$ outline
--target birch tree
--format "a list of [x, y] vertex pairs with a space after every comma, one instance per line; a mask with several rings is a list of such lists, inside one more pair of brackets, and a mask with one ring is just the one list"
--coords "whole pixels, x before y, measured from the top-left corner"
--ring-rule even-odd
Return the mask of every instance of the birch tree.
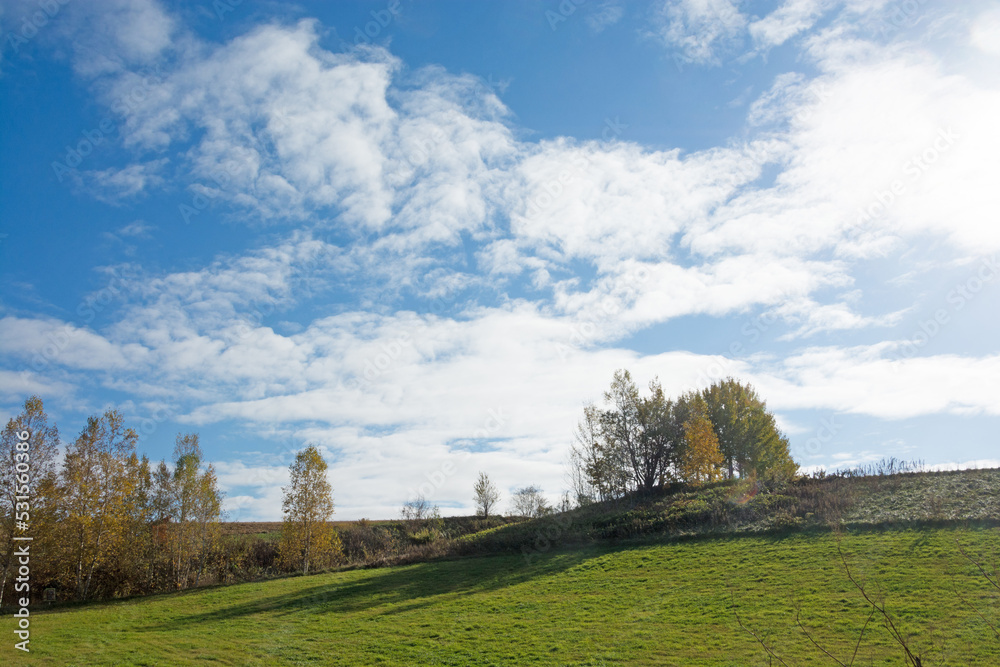
[[26, 398], [21, 414], [9, 420], [2, 433], [0, 448], [0, 539], [3, 545], [0, 555], [0, 607], [3, 603], [4, 596], [15, 560], [14, 555], [15, 543], [11, 538], [19, 533], [17, 515], [28, 511], [27, 525], [37, 545], [52, 538], [52, 522], [54, 510], [56, 462], [59, 444], [58, 428], [54, 425], [49, 426], [42, 399], [37, 396]]
[[491, 510], [499, 503], [500, 497], [500, 492], [484, 472], [480, 472], [477, 482], [474, 487], [474, 499], [476, 506], [477, 514], [482, 516], [488, 520]]
[[68, 448], [60, 477], [62, 516], [68, 546], [69, 578], [78, 599], [86, 599], [91, 591], [95, 570], [113, 554], [118, 540], [125, 539], [134, 512], [130, 505], [137, 498], [136, 487], [141, 480], [140, 462], [135, 453], [137, 435], [135, 431], [125, 427], [123, 416], [117, 410], [109, 409], [102, 417], [92, 416], [78, 438]]
[[290, 484], [283, 488], [283, 517], [282, 540], [280, 548], [282, 561], [301, 569], [303, 574], [308, 574], [311, 565], [327, 563], [338, 557], [341, 550], [338, 535], [327, 522], [334, 511], [331, 485], [326, 477], [327, 464], [316, 447], [311, 444], [297, 454], [290, 468]]

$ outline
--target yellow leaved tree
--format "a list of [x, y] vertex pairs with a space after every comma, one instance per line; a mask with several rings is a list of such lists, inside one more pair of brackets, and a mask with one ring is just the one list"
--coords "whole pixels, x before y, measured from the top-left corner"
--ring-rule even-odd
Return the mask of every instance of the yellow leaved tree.
[[290, 468], [290, 484], [284, 488], [282, 537], [279, 547], [280, 562], [287, 569], [301, 569], [303, 574], [308, 574], [310, 569], [328, 567], [342, 560], [342, 548], [339, 536], [328, 521], [334, 510], [331, 486], [326, 476], [327, 464], [315, 446], [311, 444], [297, 454]]
[[705, 402], [697, 395], [692, 398], [690, 415], [683, 425], [684, 435], [679, 467], [682, 477], [689, 482], [706, 483], [717, 481], [722, 478], [722, 470], [725, 460], [720, 450], [719, 441], [711, 421], [708, 417]]

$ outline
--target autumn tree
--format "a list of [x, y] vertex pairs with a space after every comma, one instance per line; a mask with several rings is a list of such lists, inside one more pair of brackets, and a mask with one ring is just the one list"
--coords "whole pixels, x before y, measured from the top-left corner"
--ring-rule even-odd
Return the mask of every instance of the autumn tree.
[[140, 461], [135, 452], [137, 437], [135, 430], [125, 427], [123, 416], [117, 410], [109, 409], [101, 417], [93, 416], [88, 419], [87, 425], [67, 450], [59, 481], [61, 518], [67, 551], [67, 578], [78, 599], [86, 599], [91, 594], [95, 571], [101, 566], [108, 565], [131, 536], [136, 522], [143, 519], [141, 509], [137, 505], [140, 498], [139, 487], [144, 478]]
[[[570, 453], [570, 482], [579, 503], [594, 499], [606, 500], [620, 497], [630, 491], [648, 491], [671, 480], [689, 478], [692, 452], [713, 462], [716, 456], [709, 444], [710, 439], [701, 437], [701, 428], [707, 424], [715, 434], [716, 447], [723, 458], [723, 472], [727, 478], [752, 475], [764, 480], [787, 481], [794, 477], [798, 467], [790, 457], [788, 440], [778, 429], [774, 417], [752, 387], [731, 378], [714, 384], [702, 391], [690, 391], [675, 398], [667, 398], [658, 380], [649, 383], [649, 395], [641, 395], [627, 370], [618, 370], [614, 375], [610, 388], [605, 394], [606, 410], [589, 404], [578, 426]], [[690, 448], [689, 427], [698, 435], [699, 448]]]
[[299, 568], [307, 575], [311, 566], [323, 566], [337, 559], [342, 552], [339, 537], [333, 527], [327, 523], [334, 510], [331, 486], [326, 476], [327, 464], [316, 447], [311, 444], [297, 454], [290, 468], [290, 484], [283, 488], [283, 510], [284, 516], [280, 549], [282, 561], [288, 566]]
[[222, 517], [222, 495], [218, 488], [214, 467], [209, 465], [202, 469], [203, 454], [198, 433], [177, 434], [173, 453], [174, 463], [172, 472], [165, 461], [161, 461], [152, 475], [152, 488], [149, 498], [149, 509], [153, 539], [169, 557], [169, 575], [174, 587], [181, 588], [199, 584], [206, 565], [208, 556], [220, 533], [218, 524]]
[[724, 463], [724, 459], [720, 451], [719, 442], [710, 420], [707, 415], [707, 408], [700, 397], [696, 397], [692, 403], [691, 413], [683, 424], [684, 436], [684, 443], [680, 453], [679, 469], [682, 476], [686, 481], [697, 483], [717, 481], [721, 476], [721, 467]]
[[179, 589], [190, 585], [193, 571], [194, 585], [198, 584], [203, 573], [208, 553], [219, 531], [217, 525], [221, 518], [222, 495], [218, 489], [214, 468], [210, 465], [202, 472], [203, 454], [197, 433], [177, 434], [174, 450], [174, 468], [172, 474], [162, 461], [154, 474], [155, 486], [151, 499], [151, 508], [156, 521], [163, 522], [169, 518], [174, 523], [164, 527], [161, 537], [170, 554], [172, 578]]
[[18, 528], [18, 515], [27, 512], [27, 525], [36, 547], [54, 538], [52, 521], [54, 517], [56, 462], [59, 444], [58, 428], [54, 425], [49, 426], [42, 399], [37, 396], [32, 396], [25, 401], [21, 414], [9, 420], [2, 433], [0, 448], [0, 541], [3, 545], [0, 554], [0, 606], [2, 606], [6, 589], [15, 562], [14, 553], [16, 543], [10, 538], [25, 531]]
[[790, 457], [788, 440], [778, 429], [773, 415], [766, 409], [766, 404], [749, 383], [743, 384], [731, 377], [713, 384], [700, 393], [705, 402], [708, 416], [718, 439], [728, 478], [753, 474], [760, 478], [767, 478], [787, 480], [793, 477], [798, 467]]
[[500, 499], [500, 492], [484, 472], [480, 472], [477, 482], [474, 487], [474, 499], [476, 506], [477, 515], [481, 515], [488, 520], [491, 511], [497, 505]]

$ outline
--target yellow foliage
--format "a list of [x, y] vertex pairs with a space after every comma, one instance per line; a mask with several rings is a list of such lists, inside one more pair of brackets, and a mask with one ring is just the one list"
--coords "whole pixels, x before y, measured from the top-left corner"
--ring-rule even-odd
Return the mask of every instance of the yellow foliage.
[[719, 446], [719, 442], [710, 420], [704, 414], [695, 414], [684, 423], [684, 446], [681, 456], [680, 467], [682, 475], [688, 481], [697, 483], [706, 482], [713, 482], [721, 479], [724, 460]]
[[281, 539], [278, 550], [280, 567], [289, 571], [301, 568], [306, 573], [331, 567], [342, 562], [344, 557], [340, 536], [332, 525], [325, 522], [312, 524], [307, 527], [300, 523], [286, 521], [283, 526]]

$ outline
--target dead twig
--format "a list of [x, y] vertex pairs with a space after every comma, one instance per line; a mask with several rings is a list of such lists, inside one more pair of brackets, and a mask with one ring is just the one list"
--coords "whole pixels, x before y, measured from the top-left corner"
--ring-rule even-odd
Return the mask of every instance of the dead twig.
[[848, 578], [861, 594], [869, 605], [881, 615], [887, 628], [895, 641], [900, 645], [904, 652], [906, 664], [915, 667], [923, 667], [920, 657], [913, 654], [902, 634], [885, 608], [884, 604], [875, 601], [857, 580], [852, 573], [838, 541], [837, 547], [839, 555]]
[[731, 590], [732, 604], [733, 604], [734, 614], [739, 625], [742, 629], [752, 635], [770, 657], [776, 660], [783, 665], [788, 666], [759, 635], [743, 623], [738, 613], [735, 597], [735, 592]]
[[800, 608], [796, 607], [796, 612], [795, 621], [799, 628], [807, 638], [814, 646], [843, 667], [851, 667], [854, 663], [862, 640], [867, 628], [875, 614], [875, 610], [872, 609], [860, 633], [849, 663], [845, 663], [829, 652], [812, 637], [800, 620]]

